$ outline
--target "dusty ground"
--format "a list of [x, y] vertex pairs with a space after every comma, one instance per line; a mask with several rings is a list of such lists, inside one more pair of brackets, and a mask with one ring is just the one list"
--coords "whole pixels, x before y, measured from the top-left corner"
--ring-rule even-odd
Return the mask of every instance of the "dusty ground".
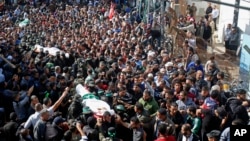
[[210, 47], [207, 52], [208, 52], [208, 56], [214, 54], [217, 61], [221, 70], [221, 71], [225, 72], [226, 76], [228, 80], [238, 79], [239, 77], [239, 57], [235, 55], [236, 53], [233, 54], [225, 53], [225, 48], [223, 44], [215, 44], [213, 49]]

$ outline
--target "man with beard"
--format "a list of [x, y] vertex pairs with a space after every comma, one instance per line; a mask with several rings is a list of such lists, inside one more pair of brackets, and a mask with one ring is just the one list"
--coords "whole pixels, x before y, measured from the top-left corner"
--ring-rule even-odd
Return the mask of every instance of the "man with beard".
[[132, 93], [131, 93], [133, 96], [134, 101], [137, 101], [143, 96], [142, 89], [141, 89], [139, 84], [134, 84], [132, 91]]
[[193, 133], [192, 134], [191, 126], [189, 124], [186, 124], [182, 125], [181, 131], [181, 135], [180, 133], [177, 139], [177, 141], [181, 141], [185, 140], [192, 141], [199, 141], [199, 137]]
[[158, 108], [159, 110], [159, 106], [155, 99], [153, 98], [151, 92], [147, 89], [145, 89], [143, 93], [143, 97], [139, 99], [139, 104], [140, 102], [147, 111], [148, 111], [151, 116], [155, 114], [157, 110]]
[[203, 72], [199, 70], [196, 72], [196, 76], [195, 87], [198, 92], [201, 92], [202, 87], [207, 86], [207, 82], [203, 79]]
[[183, 117], [179, 111], [178, 110], [178, 105], [174, 102], [170, 104], [172, 105], [171, 106], [168, 113], [167, 113], [170, 120], [172, 120], [174, 122], [176, 130], [175, 131], [177, 136], [181, 130], [181, 126], [183, 125], [185, 121]]

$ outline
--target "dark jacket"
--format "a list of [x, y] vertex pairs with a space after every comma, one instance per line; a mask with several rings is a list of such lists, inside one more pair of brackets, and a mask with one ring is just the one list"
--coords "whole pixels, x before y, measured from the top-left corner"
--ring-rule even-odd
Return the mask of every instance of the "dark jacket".
[[206, 15], [210, 14], [210, 12], [211, 14], [213, 9], [210, 5], [209, 7], [207, 7], [206, 11]]
[[148, 135], [146, 136], [153, 136], [153, 139], [156, 139], [157, 138], [157, 134], [155, 133], [157, 133], [159, 124], [164, 123], [170, 127], [171, 127], [169, 131], [169, 134], [174, 135], [176, 135], [176, 131], [175, 133], [176, 130], [174, 122], [168, 118], [167, 114], [166, 116], [166, 119], [163, 121], [159, 121], [156, 116], [152, 118], [151, 123], [151, 133], [154, 133], [151, 135], [146, 134]]
[[85, 125], [87, 126], [83, 126], [85, 127], [83, 128], [85, 132], [85, 133], [87, 136], [89, 140], [95, 141], [99, 140], [99, 131], [98, 133], [97, 129], [93, 128], [88, 125]]
[[[202, 141], [208, 141], [206, 134], [212, 131], [213, 130], [220, 130], [220, 126], [221, 120], [215, 116], [211, 110], [206, 109], [202, 109], [202, 113], [204, 117], [202, 121], [201, 133], [201, 137]], [[212, 123], [214, 124], [211, 124]]]
[[36, 124], [33, 130], [34, 136], [34, 141], [45, 141], [46, 127], [47, 122], [40, 120], [36, 123]]
[[54, 138], [53, 141], [61, 141], [62, 140], [64, 136], [64, 132], [62, 128], [58, 126], [53, 124], [54, 127], [57, 132], [57, 134]]
[[17, 138], [16, 133], [18, 128], [18, 124], [16, 122], [12, 121], [8, 122], [8, 123], [4, 125], [3, 130], [4, 134], [6, 138], [6, 140], [11, 141], [17, 141], [18, 140], [18, 136]]
[[245, 124], [247, 125], [249, 121], [249, 118], [248, 113], [245, 107], [243, 106], [242, 105], [242, 101], [234, 97], [230, 98], [227, 101], [225, 108], [227, 112], [228, 112], [231, 119], [232, 120], [237, 119], [241, 119], [244, 123]]
[[212, 35], [212, 28], [208, 25], [204, 27], [203, 39], [206, 40], [210, 39]]
[[176, 115], [172, 116], [171, 116], [169, 112], [168, 114], [168, 118], [174, 122], [174, 124], [178, 124], [179, 125], [178, 128], [177, 127], [175, 131], [176, 133], [177, 136], [179, 134], [181, 130], [181, 126], [183, 125], [185, 121], [183, 117], [179, 111], [177, 111]]

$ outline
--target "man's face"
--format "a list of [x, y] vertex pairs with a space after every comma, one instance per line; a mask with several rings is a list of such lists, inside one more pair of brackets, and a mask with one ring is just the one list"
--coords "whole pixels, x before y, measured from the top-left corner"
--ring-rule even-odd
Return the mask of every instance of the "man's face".
[[173, 97], [174, 96], [168, 93], [165, 93], [165, 98], [168, 99], [172, 99]]
[[192, 113], [188, 108], [187, 113], [187, 114], [191, 116], [195, 115], [195, 113]]
[[211, 137], [208, 137], [208, 141], [215, 141], [215, 138]]
[[143, 95], [143, 99], [146, 101], [148, 101], [150, 98], [149, 94], [145, 93]]
[[202, 74], [203, 76], [202, 72], [197, 72], [196, 77], [196, 79], [201, 80], [202, 78]]
[[49, 118], [49, 112], [45, 112], [47, 113], [44, 113], [43, 118], [44, 120], [48, 120]]
[[130, 127], [133, 129], [136, 129], [137, 128], [137, 124], [135, 122], [131, 121], [130, 123]]
[[178, 110], [178, 107], [173, 106], [172, 105], [170, 109], [171, 113], [176, 114]]
[[185, 136], [191, 135], [190, 134], [190, 132], [185, 130], [186, 129], [181, 128], [181, 133]]
[[182, 93], [180, 93], [179, 99], [183, 101], [184, 101], [186, 96]]
[[246, 94], [239, 94], [239, 96], [240, 100], [245, 101], [246, 99]]
[[211, 65], [209, 65], [208, 68], [209, 71], [213, 71], [214, 69], [215, 68]]
[[134, 86], [133, 89], [133, 91], [137, 92], [141, 89], [137, 86]]
[[208, 95], [208, 91], [204, 90], [202, 90], [201, 93], [202, 96], [205, 97]]
[[103, 119], [104, 122], [110, 122], [111, 120], [111, 116], [104, 116]]
[[216, 76], [219, 81], [221, 79], [220, 75], [216, 74], [218, 75]]
[[192, 82], [188, 79], [186, 80], [186, 84], [190, 84], [191, 86]]
[[32, 98], [32, 103], [35, 104], [39, 103], [39, 101], [37, 97], [36, 96], [33, 100]]
[[125, 91], [120, 91], [119, 94], [119, 96], [125, 96], [126, 95], [126, 91], [124, 90]]
[[157, 118], [162, 121], [164, 120], [165, 116], [160, 114], [161, 113], [157, 112], [156, 115]]
[[177, 83], [174, 85], [175, 90], [179, 90], [181, 88], [181, 84]]

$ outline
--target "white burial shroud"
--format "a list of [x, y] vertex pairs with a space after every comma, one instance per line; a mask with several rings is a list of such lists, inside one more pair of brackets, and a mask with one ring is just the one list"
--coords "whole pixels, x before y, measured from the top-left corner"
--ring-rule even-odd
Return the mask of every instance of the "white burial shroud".
[[[115, 112], [110, 108], [109, 104], [104, 101], [97, 99], [93, 98], [95, 99], [83, 99], [83, 101], [82, 102], [84, 107], [87, 106], [98, 116], [102, 116], [105, 111], [109, 111], [112, 114]], [[79, 83], [76, 87], [76, 93], [80, 95], [82, 97], [87, 94], [91, 94], [90, 93], [85, 87], [80, 84]]]

